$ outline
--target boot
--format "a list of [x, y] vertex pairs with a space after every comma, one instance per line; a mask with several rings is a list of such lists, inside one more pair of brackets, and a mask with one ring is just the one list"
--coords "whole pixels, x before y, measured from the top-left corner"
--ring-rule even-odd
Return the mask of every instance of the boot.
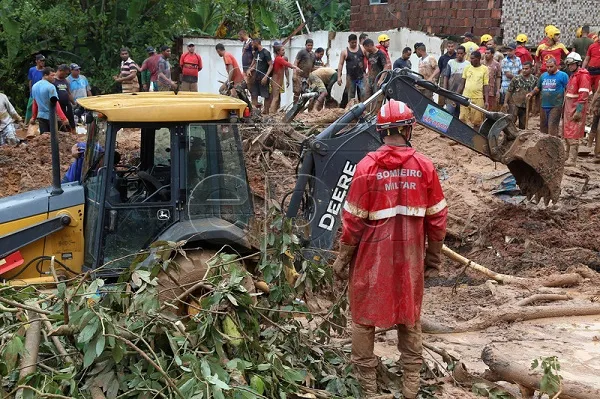
[[565, 152], [566, 156], [565, 165], [569, 162], [570, 158], [570, 139], [565, 139]]
[[565, 166], [574, 167], [576, 167], [578, 154], [579, 140], [577, 139], [567, 139], [567, 142], [570, 141], [569, 146], [569, 153], [567, 161], [565, 162]]
[[354, 366], [355, 375], [363, 390], [365, 395], [368, 397], [373, 395], [377, 395], [377, 375], [375, 367], [367, 367], [355, 365]]

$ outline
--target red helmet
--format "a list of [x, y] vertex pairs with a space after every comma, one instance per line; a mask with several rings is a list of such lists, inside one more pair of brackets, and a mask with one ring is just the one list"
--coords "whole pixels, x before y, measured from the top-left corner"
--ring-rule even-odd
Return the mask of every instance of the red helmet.
[[[376, 128], [382, 135], [390, 135], [389, 129], [408, 126], [412, 127], [416, 122], [416, 121], [413, 111], [403, 102], [394, 100], [390, 100], [381, 107], [377, 117]], [[404, 137], [409, 141], [410, 137]], [[388, 130], [387, 134], [383, 133]]]

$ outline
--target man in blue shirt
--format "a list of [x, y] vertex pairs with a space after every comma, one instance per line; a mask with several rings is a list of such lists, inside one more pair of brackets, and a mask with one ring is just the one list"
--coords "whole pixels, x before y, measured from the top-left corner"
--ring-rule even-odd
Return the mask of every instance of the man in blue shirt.
[[[55, 70], [49, 67], [43, 68], [43, 79], [32, 86], [32, 96], [37, 106], [37, 120], [39, 124], [39, 129], [40, 133], [46, 133], [50, 132], [50, 109], [51, 102], [58, 103], [58, 93], [56, 88], [53, 83], [55, 79]], [[59, 115], [63, 113], [58, 110]]]
[[28, 123], [31, 117], [32, 113], [32, 108], [33, 98], [31, 94], [33, 85], [40, 81], [42, 78], [42, 72], [45, 67], [45, 56], [41, 54], [37, 54], [35, 59], [36, 65], [30, 68], [28, 72], [28, 76], [30, 96], [27, 106], [25, 118], [25, 123]]
[[554, 136], [559, 136], [559, 125], [562, 113], [565, 91], [568, 84], [569, 78], [565, 72], [558, 70], [557, 61], [552, 56], [546, 60], [547, 71], [542, 74], [538, 81], [537, 87], [526, 95], [527, 100], [541, 91], [540, 131]]
[[80, 65], [73, 63], [70, 67], [71, 74], [67, 78], [70, 85], [70, 91], [73, 98], [76, 103], [77, 99], [92, 96], [91, 89], [89, 83], [87, 79], [84, 75], [80, 74]]

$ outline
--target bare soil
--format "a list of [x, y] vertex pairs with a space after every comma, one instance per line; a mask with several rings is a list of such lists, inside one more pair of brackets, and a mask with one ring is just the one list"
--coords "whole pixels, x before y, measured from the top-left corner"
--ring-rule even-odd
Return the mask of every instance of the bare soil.
[[[413, 134], [413, 146], [432, 159], [437, 168], [449, 206], [448, 234], [446, 244], [468, 258], [498, 272], [524, 277], [534, 277], [575, 270], [583, 270], [588, 279], [580, 286], [563, 290], [580, 303], [589, 303], [600, 298], [599, 278], [600, 258], [600, 165], [593, 163], [591, 157], [580, 156], [577, 168], [566, 168], [559, 202], [548, 207], [525, 200], [516, 205], [505, 203], [490, 193], [507, 176], [508, 168], [422, 127], [417, 127]], [[600, 362], [600, 316], [583, 317], [540, 320], [518, 323], [497, 325], [480, 332], [428, 336], [426, 340], [449, 351], [465, 362], [470, 371], [481, 373], [487, 368], [480, 359], [482, 347], [492, 342], [500, 345], [515, 362], [528, 365], [535, 357], [558, 355], [564, 375], [599, 387]], [[423, 314], [437, 321], [450, 324], [471, 319], [485, 309], [496, 309], [533, 294], [527, 287], [499, 286], [487, 283], [485, 278], [445, 260], [441, 276], [428, 282], [423, 307]], [[288, 147], [246, 156], [246, 166], [258, 217], [264, 216], [271, 205], [283, 202], [295, 185], [295, 170], [298, 160], [298, 143], [290, 142]], [[0, 197], [51, 185], [50, 146], [48, 136], [39, 136], [19, 148], [0, 147]], [[321, 128], [327, 124], [323, 121], [340, 115], [337, 110], [328, 110], [316, 115], [301, 114], [293, 124], [304, 134], [315, 132], [313, 118]], [[394, 359], [398, 356], [394, 334], [388, 333], [378, 338], [376, 349], [378, 355]], [[61, 152], [61, 167], [63, 174], [71, 161], [69, 148], [82, 137], [59, 132]], [[135, 132], [125, 132], [120, 136], [118, 151], [132, 155], [138, 150]], [[242, 132], [245, 139], [251, 139], [268, 128], [277, 132], [280, 115], [275, 115], [272, 123], [245, 127]], [[441, 398], [475, 398], [472, 394], [446, 380]], [[440, 361], [439, 357], [426, 353], [429, 362]], [[539, 121], [534, 117], [530, 122], [530, 128], [537, 128]], [[281, 135], [276, 136], [282, 140], [289, 140]]]

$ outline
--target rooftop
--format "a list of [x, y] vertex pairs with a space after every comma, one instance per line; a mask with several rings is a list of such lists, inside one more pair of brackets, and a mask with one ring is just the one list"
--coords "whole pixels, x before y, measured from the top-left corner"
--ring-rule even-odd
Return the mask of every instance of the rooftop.
[[87, 109], [104, 114], [109, 121], [118, 122], [179, 122], [212, 121], [229, 119], [231, 112], [235, 112], [240, 117], [248, 104], [240, 100], [227, 96], [205, 93], [181, 92], [177, 94], [173, 92], [142, 92], [140, 93], [127, 93], [96, 96], [77, 99], [78, 103]]

